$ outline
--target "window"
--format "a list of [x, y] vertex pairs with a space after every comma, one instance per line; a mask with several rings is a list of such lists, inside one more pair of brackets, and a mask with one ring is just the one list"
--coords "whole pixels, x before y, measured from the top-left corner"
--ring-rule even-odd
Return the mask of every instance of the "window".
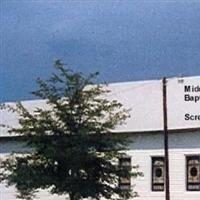
[[187, 190], [190, 191], [200, 191], [200, 156], [188, 156], [186, 157], [187, 167], [187, 175], [186, 173], [187, 179]]
[[[129, 173], [128, 174], [126, 173], [125, 172], [128, 172], [126, 171], [130, 172], [131, 170], [131, 157], [127, 156], [125, 157], [121, 157], [119, 160], [119, 168], [122, 172], [122, 174], [119, 179], [119, 188], [122, 190], [130, 190], [131, 188], [131, 177]], [[123, 175], [123, 170], [125, 171], [124, 173]]]
[[152, 157], [152, 191], [164, 191], [164, 157]]

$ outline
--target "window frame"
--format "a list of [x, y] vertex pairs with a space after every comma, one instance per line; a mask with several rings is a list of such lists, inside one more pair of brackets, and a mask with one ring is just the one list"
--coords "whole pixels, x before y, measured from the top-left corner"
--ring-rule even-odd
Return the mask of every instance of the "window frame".
[[[199, 179], [199, 183], [194, 184], [190, 183], [189, 184], [189, 179], [188, 174], [189, 166], [188, 161], [192, 159], [192, 158], [194, 159], [198, 159], [199, 161], [199, 163], [197, 164], [199, 167], [199, 174], [200, 172], [200, 155], [198, 154], [195, 154], [191, 155], [187, 155], [185, 156], [186, 164], [186, 170], [185, 174], [186, 178], [186, 191], [191, 192], [200, 192], [200, 181]], [[190, 184], [193, 185], [198, 185], [199, 187], [199, 189], [193, 189], [189, 188], [189, 186]]]
[[[165, 160], [164, 156], [160, 155], [162, 156], [151, 156], [151, 191], [154, 192], [164, 192], [165, 190], [165, 176], [164, 172], [165, 166]], [[156, 190], [154, 187], [155, 183], [154, 182], [154, 163], [156, 159], [164, 160], [163, 161], [163, 178], [164, 180], [162, 186], [163, 184], [163, 189], [161, 190]]]
[[[119, 181], [118, 186], [120, 190], [125, 191], [130, 191], [131, 189], [131, 175], [127, 177], [123, 177], [121, 176], [119, 177]], [[128, 172], [131, 172], [132, 166], [132, 157], [127, 155], [125, 156], [123, 156], [119, 158], [119, 162], [118, 167], [119, 165], [119, 170], [125, 167], [126, 168], [130, 171]], [[123, 166], [123, 159], [125, 163], [126, 162], [129, 161], [129, 164], [131, 165]], [[124, 183], [120, 180], [122, 179], [124, 179], [122, 178], [128, 179], [127, 183]], [[122, 188], [123, 186], [127, 187], [129, 188]]]

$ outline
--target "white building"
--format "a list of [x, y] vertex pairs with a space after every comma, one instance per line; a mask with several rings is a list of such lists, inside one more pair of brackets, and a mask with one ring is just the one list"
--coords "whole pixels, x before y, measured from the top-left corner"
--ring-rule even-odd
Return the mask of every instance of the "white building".
[[[163, 105], [162, 80], [154, 80], [152, 81], [144, 81], [109, 84], [111, 92], [107, 98], [115, 99], [122, 103], [125, 108], [131, 108], [130, 117], [124, 125], [118, 127], [114, 132], [119, 133], [128, 133], [133, 139], [128, 152], [131, 158], [130, 160], [133, 165], [139, 165], [139, 171], [143, 171], [144, 175], [135, 180], [131, 180], [131, 186], [138, 192], [139, 196], [135, 200], [163, 200], [165, 195], [164, 190], [163, 162], [164, 154], [163, 115]], [[169, 163], [171, 200], [200, 200], [200, 76], [197, 77], [177, 78], [172, 78], [167, 80], [167, 97], [168, 117], [169, 139]], [[5, 155], [14, 151], [24, 151], [20, 137], [9, 135], [6, 128], [0, 128], [0, 157], [4, 157]], [[10, 124], [17, 127], [17, 116], [9, 113], [5, 111], [1, 111], [0, 116], [0, 124]], [[6, 188], [0, 184], [0, 200], [12, 200], [16, 199], [14, 195], [14, 189]], [[45, 106], [44, 101], [38, 100], [33, 101], [24, 101], [23, 104], [31, 110], [35, 107]], [[45, 200], [56, 199], [63, 199], [56, 196], [50, 196], [46, 193], [42, 193], [39, 199]], [[125, 184], [128, 186], [129, 182]]]

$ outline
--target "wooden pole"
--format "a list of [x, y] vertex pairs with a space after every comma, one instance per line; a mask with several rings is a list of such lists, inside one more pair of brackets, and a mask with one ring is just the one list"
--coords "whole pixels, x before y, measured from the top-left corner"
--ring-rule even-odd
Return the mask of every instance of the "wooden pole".
[[164, 143], [165, 159], [165, 198], [166, 200], [170, 200], [170, 186], [169, 169], [169, 161], [168, 144], [168, 125], [167, 104], [167, 81], [165, 77], [163, 79], [163, 112], [164, 128]]

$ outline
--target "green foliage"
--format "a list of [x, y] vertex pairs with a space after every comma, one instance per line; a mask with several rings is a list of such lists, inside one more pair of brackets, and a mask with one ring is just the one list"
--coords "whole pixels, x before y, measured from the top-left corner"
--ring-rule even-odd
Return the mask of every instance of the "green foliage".
[[[63, 64], [58, 60], [55, 64], [57, 72], [53, 74], [51, 78], [45, 81], [38, 79], [38, 90], [32, 93], [37, 97], [46, 101], [47, 109], [36, 108], [34, 112], [30, 113], [19, 101], [14, 108], [8, 105], [5, 108], [18, 113], [20, 128], [11, 128], [9, 132], [21, 135], [25, 139], [27, 146], [33, 149], [32, 153], [18, 155], [14, 154], [2, 163], [1, 167], [4, 169], [0, 176], [2, 180], [6, 180], [8, 185], [15, 185], [19, 193], [19, 197], [23, 198], [30, 199], [38, 189], [49, 189], [51, 193], [69, 196], [71, 200], [78, 200], [89, 197], [96, 199], [103, 197], [107, 199], [116, 199], [126, 196], [127, 199], [136, 194], [131, 191], [121, 191], [118, 187], [118, 182], [120, 175], [130, 173], [125, 169], [120, 171], [117, 165], [117, 159], [124, 154], [120, 152], [126, 149], [129, 139], [121, 134], [112, 134], [111, 130], [124, 121], [129, 116], [127, 110], [123, 109], [121, 104], [116, 101], [110, 101], [104, 97], [109, 91], [105, 89], [107, 87], [100, 85], [94, 85], [93, 82], [98, 74], [97, 72], [86, 77], [80, 73], [75, 73], [65, 68]], [[136, 176], [137, 172], [132, 175]]]

